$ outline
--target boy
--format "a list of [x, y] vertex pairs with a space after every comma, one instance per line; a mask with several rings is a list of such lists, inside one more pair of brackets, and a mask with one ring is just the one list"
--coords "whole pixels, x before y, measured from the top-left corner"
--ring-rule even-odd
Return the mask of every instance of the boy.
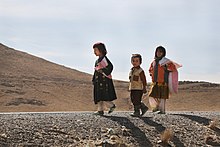
[[[142, 58], [140, 54], [133, 54], [131, 58], [131, 62], [133, 66], [131, 69], [129, 76], [130, 83], [129, 84], [130, 97], [134, 107], [134, 113], [130, 116], [137, 117], [142, 116], [147, 112], [148, 108], [141, 100], [142, 100], [142, 95], [147, 92], [146, 87], [147, 83], [144, 71], [140, 66], [142, 62]], [[142, 113], [140, 115], [140, 108]]]

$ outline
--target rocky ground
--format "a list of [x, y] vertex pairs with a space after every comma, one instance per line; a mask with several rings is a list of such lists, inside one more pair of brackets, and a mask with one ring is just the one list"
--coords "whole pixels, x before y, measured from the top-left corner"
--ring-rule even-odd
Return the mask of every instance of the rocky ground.
[[[220, 146], [220, 125], [218, 121], [220, 118], [220, 112], [169, 112], [165, 115], [161, 114], [156, 114], [149, 112], [140, 118], [136, 118], [129, 116], [129, 112], [114, 112], [110, 115], [106, 114], [105, 116], [96, 116], [91, 113], [93, 112], [67, 112], [63, 113], [0, 113], [0, 146], [46, 146], [69, 146], [67, 147], [75, 146], [79, 147], [84, 146], [88, 147], [101, 146], [105, 147], [112, 146], [117, 146], [124, 147], [128, 146], [137, 147], [139, 146], [144, 147], [157, 146], [155, 147], [164, 146], [175, 146], [179, 147], [184, 146]], [[170, 129], [173, 134], [173, 136], [169, 142], [165, 145], [161, 143], [161, 133], [166, 129]], [[211, 120], [215, 120], [214, 127], [210, 128], [209, 125]]]

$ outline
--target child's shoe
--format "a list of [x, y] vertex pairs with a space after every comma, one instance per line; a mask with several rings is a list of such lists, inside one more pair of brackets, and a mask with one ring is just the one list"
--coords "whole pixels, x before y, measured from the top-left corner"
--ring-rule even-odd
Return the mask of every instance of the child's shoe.
[[140, 117], [141, 116], [140, 113], [135, 112], [131, 114], [130, 115], [130, 116], [135, 117]]
[[92, 114], [97, 115], [103, 116], [104, 115], [104, 111], [97, 111]]
[[167, 114], [165, 112], [161, 111], [160, 111], [156, 114]]
[[108, 114], [112, 113], [116, 107], [115, 103], [112, 107], [111, 106], [108, 112]]
[[142, 101], [141, 106], [141, 113], [142, 111], [141, 116], [143, 116], [148, 110], [148, 108]]
[[134, 113], [130, 114], [132, 117], [140, 117], [141, 116], [140, 113], [140, 106], [134, 106]]
[[156, 107], [151, 111], [154, 112], [158, 112], [160, 110], [158, 109], [160, 108]]

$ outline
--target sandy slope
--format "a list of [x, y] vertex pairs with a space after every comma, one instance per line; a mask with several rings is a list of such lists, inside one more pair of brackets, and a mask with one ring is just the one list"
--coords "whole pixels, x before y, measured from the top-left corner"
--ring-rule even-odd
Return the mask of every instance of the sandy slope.
[[[93, 86], [91, 82], [92, 75], [88, 74], [56, 64], [20, 51], [10, 48], [0, 43], [0, 112], [24, 112], [28, 111], [31, 112], [40, 111], [38, 112], [47, 111], [92, 111], [96, 109], [96, 107], [93, 102]], [[181, 82], [178, 95], [172, 95], [170, 99], [167, 102], [167, 110], [172, 111], [220, 111], [220, 84], [215, 84], [203, 82]], [[118, 99], [116, 100], [117, 110], [131, 110], [132, 108], [129, 97], [128, 86], [127, 82], [118, 81], [114, 81]], [[143, 101], [147, 104], [147, 98]]]

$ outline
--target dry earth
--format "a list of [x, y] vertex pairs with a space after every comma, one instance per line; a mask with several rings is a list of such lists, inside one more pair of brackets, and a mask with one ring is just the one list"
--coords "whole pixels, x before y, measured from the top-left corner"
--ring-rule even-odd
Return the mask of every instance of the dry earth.
[[[92, 93], [93, 89], [91, 81], [91, 75], [53, 63], [31, 55], [8, 47], [0, 43], [0, 112], [34, 112], [57, 111], [94, 111], [96, 107], [93, 102]], [[205, 82], [192, 82], [186, 81], [181, 83], [180, 81], [179, 94], [171, 96], [167, 103], [167, 111], [220, 111], [220, 84], [209, 83]], [[132, 109], [129, 97], [129, 93], [127, 90], [128, 83], [123, 81], [114, 80], [115, 86], [117, 93], [118, 99], [115, 101], [117, 106], [117, 111], [127, 111]], [[147, 98], [143, 101], [147, 104]]]

